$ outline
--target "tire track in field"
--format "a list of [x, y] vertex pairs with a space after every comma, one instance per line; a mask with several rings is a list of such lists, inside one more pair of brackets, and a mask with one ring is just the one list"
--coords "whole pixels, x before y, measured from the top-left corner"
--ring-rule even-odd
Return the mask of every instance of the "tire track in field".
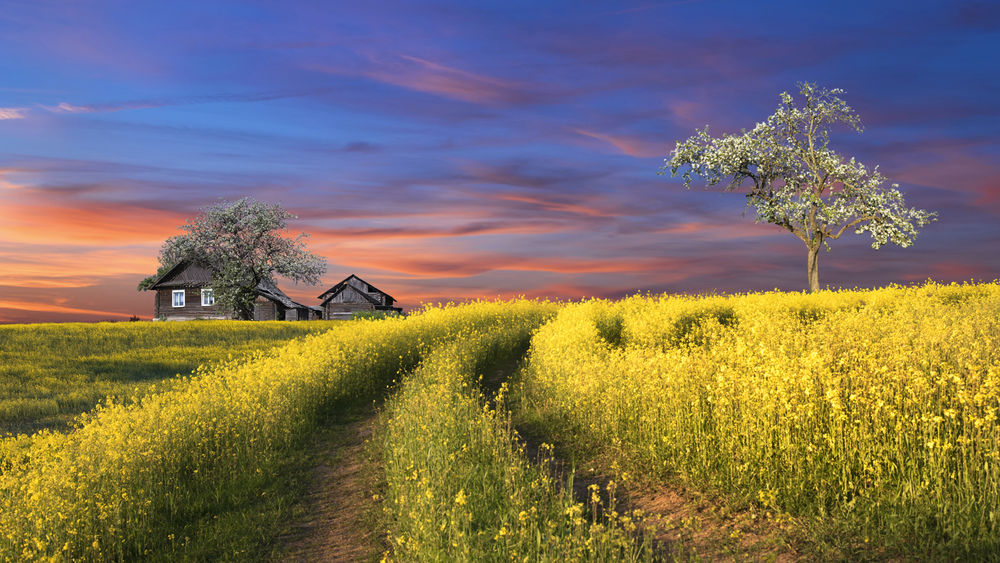
[[[379, 510], [372, 491], [376, 471], [366, 452], [366, 442], [371, 436], [376, 414], [371, 406], [337, 415], [318, 431], [313, 447], [315, 461], [301, 509], [303, 514], [277, 542], [273, 560], [295, 562], [376, 561], [385, 547], [378, 536], [374, 514]], [[627, 483], [618, 485], [616, 510], [620, 513], [639, 509], [645, 514], [642, 527], [652, 535], [656, 560], [764, 560], [787, 562], [809, 559], [789, 544], [774, 522], [759, 510], [730, 511], [719, 501], [677, 485]], [[557, 448], [550, 454], [542, 451], [541, 444], [546, 441], [544, 429], [517, 427], [525, 457], [535, 464], [543, 456], [552, 456], [551, 469], [558, 478], [566, 479], [571, 463]], [[598, 460], [576, 468], [573, 485], [573, 497], [586, 505], [590, 496], [589, 485], [599, 485], [604, 492], [615, 476]], [[500, 362], [483, 375], [483, 389], [488, 398], [519, 369], [524, 360], [523, 355], [515, 355], [509, 360]]]
[[[615, 510], [620, 514], [639, 510], [643, 514], [639, 527], [652, 538], [655, 559], [659, 561], [696, 560], [721, 561], [772, 561], [783, 563], [811, 560], [815, 558], [802, 553], [791, 544], [788, 531], [766, 511], [750, 509], [733, 510], [722, 500], [686, 488], [679, 484], [621, 482], [610, 469], [611, 459], [589, 460], [577, 468], [559, 447], [542, 449], [542, 443], [551, 443], [544, 429], [515, 424], [515, 429], [522, 443], [524, 454], [532, 463], [541, 463], [542, 458], [549, 458], [551, 471], [556, 478], [565, 481], [570, 471], [575, 469], [572, 486], [574, 499], [589, 507], [590, 487], [595, 484], [600, 488], [603, 505], [597, 507], [598, 516], [608, 504], [608, 484], [616, 480]], [[484, 377], [484, 388], [495, 390], [520, 369], [524, 359], [497, 365], [494, 372]], [[835, 558], [837, 554], [823, 554]]]
[[373, 561], [378, 559], [380, 549], [374, 528], [374, 513], [377, 508], [371, 490], [374, 471], [366, 454], [366, 441], [371, 437], [375, 416], [372, 406], [362, 410], [339, 415], [319, 431], [315, 445], [315, 464], [310, 473], [311, 480], [302, 503], [303, 516], [294, 522], [289, 532], [279, 538], [274, 560], [292, 562], [322, 562]]

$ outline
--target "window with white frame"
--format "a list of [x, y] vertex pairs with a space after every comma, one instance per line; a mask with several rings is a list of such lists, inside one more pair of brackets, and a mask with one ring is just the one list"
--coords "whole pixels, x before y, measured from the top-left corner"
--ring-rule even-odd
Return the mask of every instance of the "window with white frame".
[[185, 290], [172, 290], [172, 307], [185, 307]]
[[201, 306], [209, 306], [214, 305], [215, 302], [213, 290], [210, 288], [206, 288], [201, 290]]

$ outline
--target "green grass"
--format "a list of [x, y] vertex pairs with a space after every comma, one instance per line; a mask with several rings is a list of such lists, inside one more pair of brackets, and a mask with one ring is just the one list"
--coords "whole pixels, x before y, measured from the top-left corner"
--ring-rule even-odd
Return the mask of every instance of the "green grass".
[[78, 323], [11, 325], [0, 326], [0, 433], [31, 433], [42, 429], [65, 430], [76, 415], [89, 410], [106, 397], [128, 400], [145, 395], [154, 384], [179, 374], [188, 374], [200, 365], [214, 363], [279, 346], [294, 338], [327, 330], [340, 321], [283, 322], [197, 321], [180, 323]]

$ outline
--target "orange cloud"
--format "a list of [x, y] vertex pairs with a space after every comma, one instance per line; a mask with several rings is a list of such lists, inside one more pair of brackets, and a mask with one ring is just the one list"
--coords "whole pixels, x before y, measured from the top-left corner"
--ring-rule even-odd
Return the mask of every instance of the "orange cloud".
[[186, 217], [176, 212], [151, 209], [131, 204], [107, 203], [85, 203], [73, 206], [56, 205], [39, 202], [23, 203], [13, 202], [0, 205], [0, 241], [21, 243], [75, 245], [102, 244], [144, 244], [159, 243], [172, 234], [177, 234], [176, 228], [185, 222]]
[[622, 136], [617, 136], [581, 129], [573, 129], [574, 133], [602, 141], [613, 146], [620, 152], [626, 155], [638, 158], [664, 157], [669, 153], [670, 149], [667, 145], [661, 143], [656, 146], [652, 146], [648, 143], [636, 137]]
[[156, 247], [150, 247], [148, 251], [138, 250], [125, 251], [117, 249], [106, 249], [89, 251], [41, 248], [29, 245], [23, 249], [0, 251], [0, 264], [5, 265], [0, 270], [0, 285], [43, 288], [74, 287], [89, 285], [103, 276], [156, 272]]
[[32, 301], [27, 302], [23, 301], [9, 300], [0, 299], [0, 309], [11, 309], [23, 311], [46, 313], [74, 314], [91, 315], [105, 317], [109, 316], [127, 318], [132, 314], [90, 309], [84, 309], [49, 303]]

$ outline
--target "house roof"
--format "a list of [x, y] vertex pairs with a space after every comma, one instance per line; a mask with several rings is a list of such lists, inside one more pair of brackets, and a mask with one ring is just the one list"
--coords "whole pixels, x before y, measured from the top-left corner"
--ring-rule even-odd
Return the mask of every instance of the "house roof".
[[211, 282], [211, 274], [209, 270], [190, 261], [186, 260], [182, 260], [173, 266], [150, 285], [147, 289], [186, 288], [199, 287], [207, 285]]
[[[323, 293], [318, 298], [325, 301], [329, 298], [343, 291], [348, 284], [348, 281], [352, 278], [356, 279], [370, 287], [377, 292], [386, 296], [396, 302], [396, 299], [382, 290], [380, 290], [368, 282], [362, 279], [355, 274], [352, 274], [347, 277]], [[375, 304], [380, 305], [377, 301], [373, 299], [363, 291], [358, 291]]]
[[304, 306], [294, 301], [285, 294], [275, 285], [266, 281], [261, 281], [256, 290], [258, 295], [279, 303], [288, 308], [300, 308]]
[[262, 282], [258, 287], [258, 294], [264, 297], [280, 303], [287, 308], [304, 308], [313, 310], [318, 312], [322, 312], [322, 308], [317, 306], [306, 305], [293, 300], [281, 291], [276, 285], [266, 282]]
[[328, 292], [326, 293], [327, 297], [321, 302], [324, 305], [331, 300], [345, 291], [351, 291], [361, 296], [367, 301], [377, 308], [378, 307], [382, 306], [381, 302], [370, 295], [366, 292], [359, 289], [349, 284], [344, 284], [335, 289], [337, 291]]

